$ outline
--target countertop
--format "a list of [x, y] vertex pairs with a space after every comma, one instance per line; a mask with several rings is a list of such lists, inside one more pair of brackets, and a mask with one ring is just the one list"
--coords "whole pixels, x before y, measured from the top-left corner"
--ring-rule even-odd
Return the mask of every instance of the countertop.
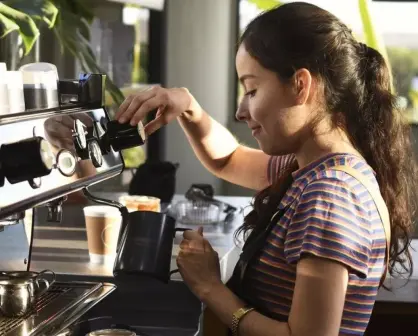
[[[89, 259], [85, 226], [82, 207], [70, 206], [63, 209], [64, 217], [62, 223], [54, 224], [43, 222], [35, 226], [31, 263], [30, 268], [36, 271], [51, 269], [60, 274], [73, 274], [87, 276], [105, 276], [112, 277], [112, 265], [100, 265], [90, 263]], [[243, 218], [243, 212], [236, 215], [232, 221], [226, 224], [204, 225], [204, 235], [209, 241], [219, 256], [221, 265], [221, 272], [224, 282], [229, 278], [239, 257], [240, 250], [239, 243], [234, 240], [234, 232], [241, 225]], [[249, 205], [250, 198], [232, 197], [217, 197], [220, 199], [239, 208]], [[176, 269], [176, 259], [182, 237], [180, 232], [175, 238], [173, 247], [171, 269]], [[98, 193], [97, 196], [109, 199], [117, 200], [123, 193]], [[181, 276], [177, 273], [172, 275], [171, 280], [181, 280]], [[179, 223], [177, 227], [198, 228], [194, 225], [183, 225]], [[173, 203], [184, 198], [175, 196]]]
[[[31, 264], [31, 269], [38, 271], [45, 269], [51, 269], [60, 274], [66, 274], [92, 276], [112, 277], [112, 265], [108, 266], [91, 264], [89, 260], [83, 214], [81, 208], [72, 207], [68, 212], [64, 212], [64, 219], [62, 223], [53, 225], [49, 223], [41, 224], [35, 228]], [[242, 224], [243, 213], [235, 216], [234, 220], [227, 224], [209, 225], [204, 227], [204, 234], [219, 255], [221, 262], [221, 271], [223, 280], [226, 281], [230, 276], [239, 256], [240, 248], [234, 239], [234, 231]], [[393, 290], [380, 289], [377, 300], [379, 302], [418, 303], [418, 277], [414, 276], [408, 281], [388, 277], [386, 284]], [[250, 203], [252, 198], [244, 197], [216, 197], [219, 199], [229, 203], [239, 208], [246, 208]], [[178, 245], [181, 240], [180, 234], [174, 242], [172, 261], [172, 269], [176, 268], [175, 260], [178, 250]], [[117, 200], [122, 193], [101, 193], [96, 196]], [[173, 274], [172, 280], [181, 280], [180, 274]], [[176, 195], [174, 202], [183, 198]], [[180, 224], [177, 226], [186, 227]]]

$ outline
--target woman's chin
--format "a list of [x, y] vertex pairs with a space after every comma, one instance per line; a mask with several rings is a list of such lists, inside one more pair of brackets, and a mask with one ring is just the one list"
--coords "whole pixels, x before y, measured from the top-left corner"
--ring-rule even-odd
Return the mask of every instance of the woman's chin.
[[259, 149], [263, 151], [266, 154], [272, 156], [278, 156], [292, 154], [293, 152], [283, 148], [279, 148], [270, 142], [263, 141], [259, 139], [256, 139], [258, 143]]

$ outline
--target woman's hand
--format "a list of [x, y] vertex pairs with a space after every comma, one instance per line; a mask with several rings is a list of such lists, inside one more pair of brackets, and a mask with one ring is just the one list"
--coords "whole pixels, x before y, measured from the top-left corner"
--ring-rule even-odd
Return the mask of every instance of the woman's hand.
[[202, 301], [211, 291], [215, 287], [222, 283], [221, 278], [218, 254], [213, 249], [209, 242], [203, 237], [203, 229], [201, 228], [197, 231], [188, 230], [184, 232], [184, 238], [180, 245], [180, 251], [177, 258], [177, 264], [184, 281], [195, 295]]
[[183, 88], [176, 88], [168, 89], [157, 86], [155, 86], [149, 89], [130, 96], [122, 103], [115, 117], [121, 124], [130, 121], [131, 126], [137, 125], [140, 121], [144, 120], [148, 113], [157, 109], [157, 113], [156, 118], [148, 123], [145, 127], [146, 134], [149, 135], [178, 117], [190, 109], [193, 104], [194, 99], [187, 89]]

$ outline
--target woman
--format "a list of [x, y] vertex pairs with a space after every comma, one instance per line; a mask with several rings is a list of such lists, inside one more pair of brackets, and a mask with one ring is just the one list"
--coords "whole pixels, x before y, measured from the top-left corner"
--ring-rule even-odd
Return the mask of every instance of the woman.
[[146, 126], [148, 134], [174, 120], [178, 120], [199, 159], [215, 175], [228, 181], [259, 191], [254, 201], [254, 209], [245, 219], [241, 231], [251, 232], [249, 247], [265, 232], [261, 247], [251, 255], [245, 268], [237, 268], [245, 274], [239, 279], [234, 272], [233, 282], [226, 286], [220, 281], [218, 257], [201, 232], [186, 232], [177, 261], [183, 279], [197, 297], [237, 334], [244, 336], [293, 335], [362, 335], [367, 327], [382, 277], [385, 273], [386, 234], [374, 198], [361, 182], [349, 174], [335, 169], [339, 166], [352, 168], [371, 183], [375, 193], [380, 189], [391, 218], [391, 234], [388, 271], [393, 274], [395, 263], [400, 263], [411, 272], [411, 258], [407, 249], [416, 201], [416, 178], [408, 131], [395, 108], [395, 97], [391, 94], [389, 71], [381, 55], [376, 51], [356, 41], [347, 27], [330, 13], [313, 5], [304, 3], [289, 3], [264, 13], [251, 22], [244, 33], [236, 57], [236, 69], [246, 92], [237, 113], [238, 119], [247, 123], [262, 150], [251, 149], [238, 144], [232, 135], [205, 112], [187, 90], [155, 88], [128, 98], [120, 107], [116, 118], [121, 122], [139, 123], [151, 109], [159, 108], [157, 117]]

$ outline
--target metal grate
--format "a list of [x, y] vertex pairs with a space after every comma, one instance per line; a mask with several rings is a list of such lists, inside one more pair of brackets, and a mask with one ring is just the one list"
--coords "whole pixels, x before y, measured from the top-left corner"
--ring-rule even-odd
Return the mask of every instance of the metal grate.
[[58, 297], [63, 294], [72, 289], [71, 288], [63, 287], [58, 287], [53, 285], [47, 292], [40, 296], [35, 304], [34, 309], [21, 317], [15, 318], [4, 317], [0, 317], [0, 335], [4, 335], [11, 331], [22, 323], [29, 317], [33, 314], [41, 310]]

